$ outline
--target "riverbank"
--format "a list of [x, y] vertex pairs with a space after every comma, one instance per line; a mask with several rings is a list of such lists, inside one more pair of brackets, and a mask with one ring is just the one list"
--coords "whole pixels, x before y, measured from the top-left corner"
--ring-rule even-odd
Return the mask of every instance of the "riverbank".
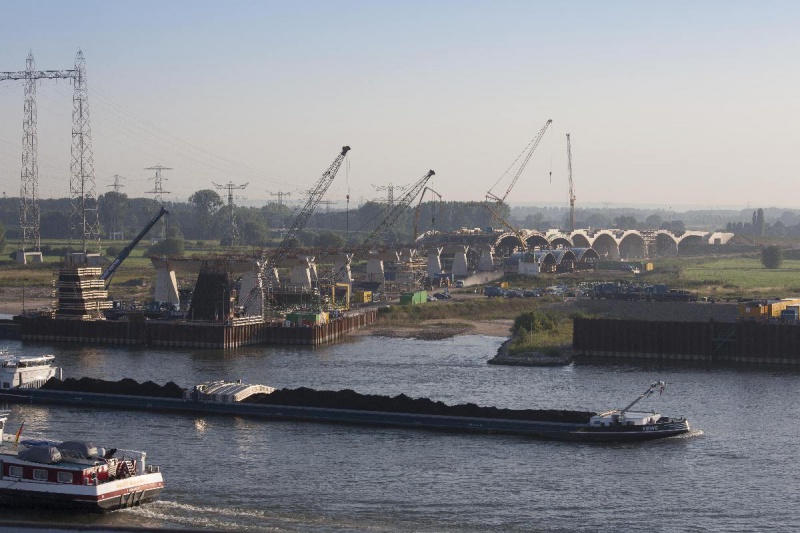
[[27, 287], [23, 289], [22, 287], [0, 287], [0, 314], [13, 315], [17, 315], [23, 312], [48, 307], [52, 304], [52, 288], [48, 287]]
[[509, 337], [513, 319], [503, 319], [483, 320], [466, 322], [467, 318], [454, 318], [452, 319], [434, 319], [423, 321], [413, 326], [388, 326], [384, 323], [379, 322], [372, 326], [355, 332], [354, 335], [370, 335], [394, 338], [415, 338], [425, 340], [439, 340], [449, 338], [458, 335], [481, 335], [501, 337]]
[[445, 302], [431, 302], [410, 309], [395, 305], [388, 313], [379, 313], [378, 320], [374, 325], [356, 333], [358, 335], [371, 335], [394, 338], [416, 338], [426, 340], [440, 340], [459, 335], [483, 335], [509, 338], [514, 319], [522, 313], [534, 310], [552, 311], [569, 315], [654, 321], [691, 322], [735, 322], [738, 316], [737, 303], [677, 302], [658, 302], [603, 300], [567, 298], [519, 299], [489, 298], [471, 294], [460, 294], [453, 291], [453, 298]]

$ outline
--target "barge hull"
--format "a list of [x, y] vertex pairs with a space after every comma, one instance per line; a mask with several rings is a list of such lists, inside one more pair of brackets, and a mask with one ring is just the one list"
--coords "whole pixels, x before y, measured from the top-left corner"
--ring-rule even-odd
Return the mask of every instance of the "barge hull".
[[616, 436], [610, 433], [601, 435], [599, 439], [594, 439], [595, 433], [585, 431], [588, 424], [465, 417], [359, 410], [261, 404], [231, 403], [108, 394], [39, 390], [8, 390], [0, 393], [0, 399], [10, 402], [36, 404], [66, 405], [99, 408], [145, 410], [155, 412], [172, 412], [250, 416], [275, 420], [300, 421], [381, 427], [396, 427], [469, 433], [518, 435], [550, 440], [591, 441], [597, 440], [605, 442], [640, 440], [670, 436], [655, 432], [641, 433], [631, 436], [627, 433]]

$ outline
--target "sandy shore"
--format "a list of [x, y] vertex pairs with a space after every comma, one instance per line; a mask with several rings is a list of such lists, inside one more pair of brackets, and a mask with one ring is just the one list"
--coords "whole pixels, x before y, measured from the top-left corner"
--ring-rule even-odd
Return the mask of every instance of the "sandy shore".
[[0, 289], [0, 314], [6, 314], [15, 315], [20, 314], [23, 310], [32, 310], [52, 306], [51, 288], [35, 287], [29, 287], [24, 290], [24, 296], [22, 288], [14, 287], [4, 287]]

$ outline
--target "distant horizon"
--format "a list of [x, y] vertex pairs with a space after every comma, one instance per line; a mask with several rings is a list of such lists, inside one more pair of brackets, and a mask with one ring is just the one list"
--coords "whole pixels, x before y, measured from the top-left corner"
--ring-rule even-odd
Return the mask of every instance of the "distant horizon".
[[[379, 187], [409, 185], [433, 168], [436, 174], [429, 185], [448, 201], [481, 201], [489, 190], [503, 198], [529, 146], [549, 119], [553, 121], [506, 200], [512, 205], [567, 205], [569, 194], [566, 134], [570, 133], [574, 190], [578, 208], [601, 206], [688, 209], [745, 209], [799, 196], [800, 136], [799, 74], [796, 67], [798, 3], [778, 0], [768, 6], [748, 2], [644, 3], [629, 0], [601, 3], [579, 0], [571, 3], [468, 0], [385, 2], [274, 2], [189, 0], [124, 2], [43, 0], [5, 5], [6, 28], [0, 35], [0, 71], [24, 71], [28, 54], [32, 52], [37, 70], [72, 69], [79, 48], [85, 57], [96, 193], [107, 192], [118, 174], [127, 195], [138, 198], [154, 187], [152, 166], [165, 165], [163, 188], [180, 199], [217, 183], [249, 184], [241, 195], [255, 199], [290, 192], [293, 204], [317, 181], [344, 144], [353, 148], [327, 196], [332, 200], [385, 198]], [[41, 80], [36, 87], [40, 197], [52, 199], [69, 195], [73, 87], [67, 80]], [[19, 194], [22, 147], [24, 83], [10, 80], [0, 82], [0, 181], [5, 192]]]

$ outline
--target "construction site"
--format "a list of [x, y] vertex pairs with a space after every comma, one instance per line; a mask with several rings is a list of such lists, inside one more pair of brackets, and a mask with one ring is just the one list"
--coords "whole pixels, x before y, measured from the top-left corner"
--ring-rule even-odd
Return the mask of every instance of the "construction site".
[[[393, 301], [421, 303], [421, 291], [452, 286], [467, 287], [486, 284], [508, 274], [537, 275], [594, 270], [597, 261], [673, 255], [692, 244], [725, 244], [733, 234], [694, 231], [590, 229], [576, 229], [570, 136], [566, 136], [569, 161], [569, 228], [544, 231], [517, 228], [501, 214], [518, 179], [553, 121], [549, 119], [480, 203], [491, 214], [492, 226], [443, 232], [433, 229], [419, 234], [419, 213], [426, 192], [442, 203], [442, 196], [428, 185], [435, 172], [430, 169], [390, 202], [377, 224], [354, 246], [335, 249], [301, 249], [299, 236], [317, 209], [351, 149], [344, 145], [308, 194], [277, 245], [264, 247], [255, 254], [231, 254], [189, 258], [151, 257], [156, 277], [152, 301], [142, 308], [109, 299], [108, 288], [116, 272], [144, 236], [165, 239], [167, 210], [163, 205], [133, 240], [111, 261], [100, 254], [100, 233], [83, 53], [78, 51], [73, 69], [37, 71], [31, 53], [22, 72], [0, 72], [0, 80], [19, 80], [25, 84], [21, 186], [17, 261], [22, 265], [42, 262], [39, 213], [36, 114], [36, 84], [43, 79], [69, 79], [74, 85], [70, 188], [70, 228], [82, 251], [68, 254], [53, 281], [53, 302], [50, 308], [18, 316], [23, 339], [34, 340], [219, 348], [271, 343], [317, 345], [338, 341], [348, 333], [376, 321], [377, 304]], [[387, 248], [383, 237], [405, 212], [414, 209], [414, 232], [407, 245]], [[236, 240], [232, 192], [247, 185], [213, 184], [227, 191], [231, 230], [226, 242], [229, 246]], [[163, 201], [162, 171], [170, 169], [157, 164], [153, 191], [149, 191], [160, 205]], [[178, 278], [197, 280], [190, 286], [178, 286]], [[503, 182], [504, 193], [492, 193]]]

